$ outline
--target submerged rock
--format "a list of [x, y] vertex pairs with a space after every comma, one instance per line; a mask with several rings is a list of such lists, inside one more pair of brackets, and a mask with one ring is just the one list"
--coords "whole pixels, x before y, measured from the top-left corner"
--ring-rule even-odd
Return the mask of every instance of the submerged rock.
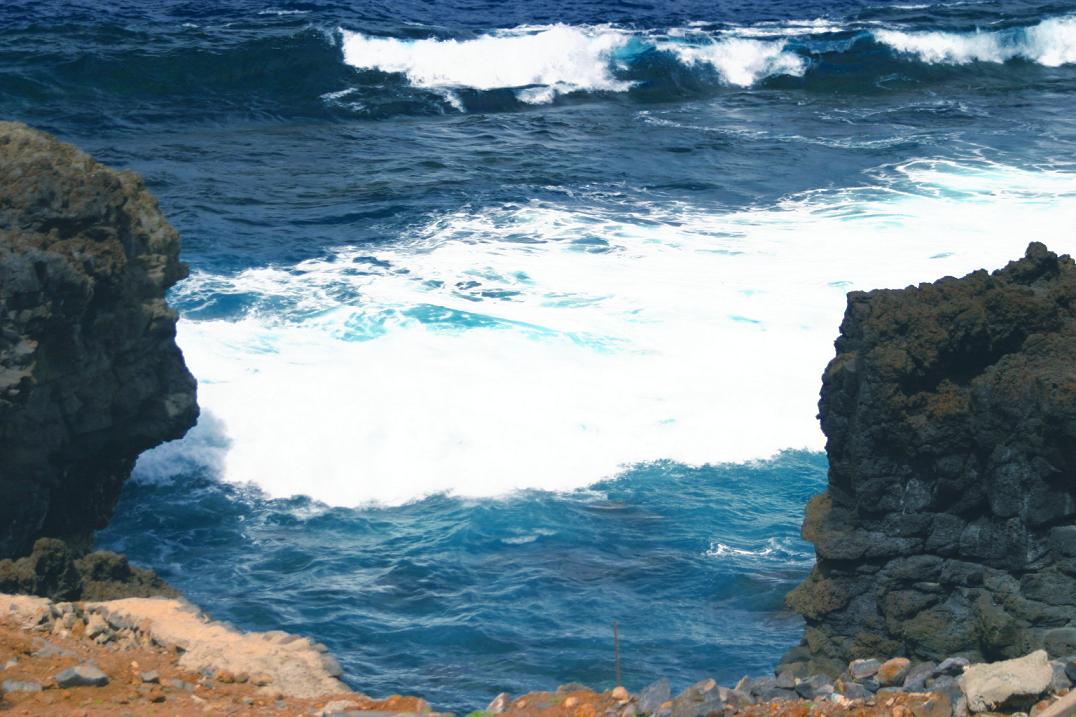
[[809, 577], [788, 596], [788, 604], [807, 619], [803, 645], [787, 655], [785, 663], [807, 662], [809, 671], [838, 675], [851, 658], [901, 654], [916, 660], [940, 660], [955, 653], [977, 661], [1010, 658], [1043, 647], [1057, 658], [1076, 651], [1076, 360], [1076, 263], [1034, 242], [1021, 259], [992, 274], [984, 271], [905, 289], [850, 293], [835, 357], [825, 371], [819, 407], [830, 467], [828, 490], [808, 502], [802, 532], [815, 545], [818, 562]]
[[181, 437], [196, 421], [195, 383], [175, 342], [176, 315], [165, 302], [164, 292], [187, 273], [179, 258], [179, 239], [136, 174], [107, 169], [82, 152], [21, 124], [0, 122], [0, 557], [24, 557], [40, 536], [61, 538], [81, 548], [88, 544], [93, 531], [105, 525], [138, 454], [165, 441]]

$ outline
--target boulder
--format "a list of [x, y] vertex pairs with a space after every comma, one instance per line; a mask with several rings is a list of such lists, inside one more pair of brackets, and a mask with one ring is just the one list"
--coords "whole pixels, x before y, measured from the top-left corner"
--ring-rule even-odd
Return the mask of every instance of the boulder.
[[973, 665], [967, 668], [960, 680], [960, 685], [966, 698], [969, 709], [973, 712], [993, 711], [1005, 707], [1029, 707], [1050, 687], [1053, 671], [1045, 651], [1039, 650], [1024, 657], [993, 663]]

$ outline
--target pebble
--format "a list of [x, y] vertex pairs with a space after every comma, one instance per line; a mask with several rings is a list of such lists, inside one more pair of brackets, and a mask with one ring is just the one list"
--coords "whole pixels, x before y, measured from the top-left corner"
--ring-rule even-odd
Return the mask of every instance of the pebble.
[[270, 685], [273, 681], [273, 677], [266, 673], [256, 673], [250, 676], [250, 681], [257, 686], [265, 686]]
[[107, 675], [94, 665], [88, 664], [82, 664], [62, 671], [56, 675], [54, 679], [60, 688], [65, 688], [85, 686], [101, 687], [107, 685], [109, 681]]
[[141, 673], [140, 676], [141, 682], [148, 684], [160, 684], [160, 679], [158, 671], [147, 671]]
[[41, 692], [43, 689], [42, 685], [36, 682], [15, 680], [4, 680], [2, 684], [4, 692]]
[[621, 702], [626, 702], [630, 697], [630, 693], [622, 686], [617, 685], [610, 693], [611, 697]]

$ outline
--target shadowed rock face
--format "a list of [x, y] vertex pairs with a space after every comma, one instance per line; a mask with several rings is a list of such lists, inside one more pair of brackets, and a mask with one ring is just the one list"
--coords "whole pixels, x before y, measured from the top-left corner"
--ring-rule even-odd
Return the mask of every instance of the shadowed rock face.
[[819, 411], [830, 465], [828, 490], [808, 503], [802, 534], [816, 546], [817, 562], [812, 574], [788, 596], [788, 604], [808, 622], [803, 644], [786, 654], [784, 663], [809, 662], [809, 669], [839, 673], [851, 658], [898, 655], [931, 660], [954, 654], [989, 660], [1016, 657], [1043, 646], [1054, 657], [1076, 653], [1076, 264], [1034, 243], [1023, 258], [992, 274], [983, 271], [905, 289], [850, 293], [835, 358], [825, 371]]
[[27, 554], [38, 536], [62, 537], [76, 545], [87, 545], [94, 530], [105, 525], [139, 452], [183, 435], [198, 417], [194, 382], [175, 343], [176, 314], [165, 303], [164, 292], [187, 273], [179, 258], [179, 239], [136, 174], [107, 169], [79, 150], [19, 124], [0, 122], [0, 558]]

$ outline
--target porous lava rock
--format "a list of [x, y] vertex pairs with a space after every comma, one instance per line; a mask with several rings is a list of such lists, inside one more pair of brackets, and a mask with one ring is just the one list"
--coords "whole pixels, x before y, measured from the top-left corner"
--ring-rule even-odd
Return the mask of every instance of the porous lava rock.
[[825, 371], [819, 407], [829, 462], [828, 489], [807, 504], [802, 533], [816, 547], [817, 563], [807, 579], [789, 594], [787, 603], [807, 620], [803, 643], [786, 654], [783, 664], [807, 663], [808, 671], [838, 674], [851, 659], [893, 655], [932, 661], [959, 654], [974, 661], [1013, 658], [1043, 647], [1054, 658], [1076, 653], [1076, 266], [1069, 256], [1058, 256], [1039, 243], [1031, 243], [1024, 257], [991, 274], [984, 270], [906, 289], [850, 293], [835, 356]]
[[164, 292], [188, 272], [179, 259], [179, 239], [136, 173], [108, 169], [74, 147], [20, 124], [0, 122], [0, 558], [25, 556], [39, 537], [61, 538], [77, 548], [87, 546], [94, 530], [104, 526], [139, 453], [163, 442], [181, 437], [197, 419], [196, 385], [175, 342], [176, 313], [167, 306]]

